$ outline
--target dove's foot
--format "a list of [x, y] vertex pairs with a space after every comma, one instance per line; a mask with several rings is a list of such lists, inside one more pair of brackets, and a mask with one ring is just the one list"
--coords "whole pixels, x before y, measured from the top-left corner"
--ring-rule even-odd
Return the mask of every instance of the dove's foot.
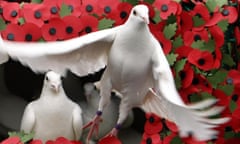
[[101, 111], [97, 111], [96, 115], [93, 119], [93, 120], [88, 123], [82, 127], [84, 128], [83, 129], [90, 127], [90, 128], [86, 141], [87, 144], [89, 144], [89, 140], [90, 140], [94, 132], [95, 132], [95, 135], [98, 136], [99, 125], [102, 120], [101, 116], [102, 112]]
[[119, 125], [118, 123], [110, 132], [110, 133], [105, 136], [112, 136], [116, 137], [121, 127], [120, 123]]

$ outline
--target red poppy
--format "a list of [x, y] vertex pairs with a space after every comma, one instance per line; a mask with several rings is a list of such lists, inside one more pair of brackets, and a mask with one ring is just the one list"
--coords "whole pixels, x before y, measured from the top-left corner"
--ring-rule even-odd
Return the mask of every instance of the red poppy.
[[216, 48], [214, 53], [215, 61], [214, 59], [213, 70], [215, 68], [216, 69], [220, 68], [221, 64], [222, 57], [222, 53], [220, 49], [221, 48]]
[[81, 5], [82, 5], [82, 1], [80, 0], [58, 0], [57, 4], [58, 2], [58, 7], [60, 7], [61, 9], [63, 3], [64, 4], [68, 5], [68, 7], [69, 7], [71, 11], [71, 15], [78, 17], [79, 16], [82, 14]]
[[83, 29], [82, 34], [85, 34], [99, 30], [98, 29], [98, 21], [94, 16], [88, 15], [84, 15], [80, 17], [82, 24]]
[[25, 41], [36, 41], [40, 39], [42, 35], [41, 36], [41, 32], [40, 28], [36, 25], [32, 23], [26, 23], [22, 25], [22, 28], [25, 33]]
[[46, 7], [47, 11], [50, 15], [49, 18], [51, 18], [60, 17], [59, 13], [60, 9], [58, 6], [57, 1], [55, 0], [45, 0], [41, 3], [45, 6], [43, 7]]
[[194, 16], [198, 16], [204, 20], [205, 22], [205, 23], [209, 21], [210, 17], [210, 15], [207, 7], [205, 7], [207, 6], [201, 3], [197, 3], [192, 11], [191, 10], [191, 15]]
[[193, 79], [192, 82], [191, 86], [188, 87], [190, 91], [197, 93], [202, 92], [206, 92], [210, 94], [211, 94], [213, 89], [209, 82], [207, 80], [203, 75], [199, 74], [195, 74]]
[[97, 143], [100, 144], [122, 144], [120, 140], [116, 137], [112, 136], [108, 136], [103, 138]]
[[160, 43], [162, 47], [165, 54], [168, 54], [172, 49], [172, 44], [171, 40], [170, 40], [166, 38], [165, 37], [163, 32], [162, 32], [164, 27], [163, 27], [165, 23], [164, 22], [162, 23], [158, 23], [157, 25], [153, 24], [150, 24], [149, 26], [151, 31], [156, 38]]
[[238, 47], [240, 44], [240, 27], [235, 27], [234, 32], [237, 43]]
[[66, 27], [64, 22], [59, 18], [52, 18], [54, 19], [50, 19], [48, 23], [43, 25], [41, 29], [42, 30], [42, 34], [43, 38], [47, 41], [53, 41], [60, 40], [64, 39], [66, 35], [65, 34], [65, 27]]
[[28, 144], [42, 144], [44, 143], [40, 140], [36, 139], [36, 140], [29, 141], [31, 142]]
[[142, 138], [141, 144], [162, 144], [162, 141], [159, 134], [157, 133], [149, 135], [150, 134], [144, 133], [143, 136], [143, 140]]
[[153, 4], [153, 6], [157, 8], [159, 11], [160, 9], [160, 15], [161, 19], [166, 20], [171, 14], [175, 15], [177, 13], [178, 9], [178, 3], [175, 2], [170, 0], [156, 0]]
[[[100, 9], [98, 5], [99, 1], [93, 0], [84, 0], [86, 1], [82, 1], [81, 11], [86, 14], [86, 13], [89, 14], [94, 14], [92, 13], [96, 14], [100, 14]], [[100, 3], [102, 3], [101, 1]]]
[[179, 31], [182, 33], [186, 31], [190, 31], [191, 30], [193, 26], [193, 22], [192, 17], [189, 13], [190, 12], [182, 11], [182, 13], [181, 13], [179, 18], [178, 16], [178, 22], [177, 20], [178, 24], [179, 27], [178, 30]]
[[240, 89], [240, 71], [232, 69], [232, 71], [231, 69], [228, 73], [227, 80], [226, 78], [227, 83], [232, 84], [234, 85], [235, 89]]
[[160, 117], [155, 114], [151, 113], [146, 113], [146, 120], [144, 128], [146, 134], [147, 134], [151, 135], [157, 133], [161, 131], [163, 127], [162, 122]]
[[24, 41], [25, 39], [24, 37], [25, 33], [26, 32], [24, 32], [22, 27], [16, 24], [8, 24], [6, 27], [6, 29], [2, 31], [2, 35], [4, 39], [12, 41]]
[[209, 32], [210, 32], [212, 37], [213, 37], [216, 47], [217, 48], [221, 48], [219, 47], [223, 46], [224, 42], [224, 34], [220, 27], [219, 28], [216, 24], [215, 26], [209, 27]]
[[188, 61], [192, 64], [199, 68], [200, 69], [207, 71], [211, 70], [212, 68], [213, 70], [214, 60], [212, 54], [208, 51], [202, 51], [198, 49], [194, 49], [189, 53], [188, 57]]
[[117, 8], [120, 3], [120, 1], [118, 0], [100, 0], [102, 1], [98, 2], [98, 5], [100, 9], [100, 14], [104, 14], [108, 15], [108, 14], [112, 13], [117, 10]]
[[10, 137], [5, 140], [0, 143], [2, 144], [22, 144], [21, 139], [19, 137], [13, 136], [15, 137]]
[[66, 16], [61, 19], [65, 22], [65, 39], [74, 38], [72, 37], [77, 37], [83, 28], [82, 24], [82, 20], [74, 16]]
[[194, 41], [203, 40], [206, 42], [208, 42], [209, 38], [208, 35], [208, 31], [205, 29], [197, 30], [199, 29], [193, 29], [190, 31], [186, 31], [183, 35], [184, 44], [187, 46], [191, 46], [192, 45]]
[[179, 72], [179, 75], [181, 79], [181, 86], [182, 88], [186, 88], [190, 86], [192, 82], [194, 76], [194, 72], [190, 64], [188, 63], [186, 63], [184, 67], [184, 69]]
[[123, 3], [119, 3], [116, 10], [109, 14], [107, 17], [111, 19], [115, 20], [114, 26], [115, 24], [115, 26], [123, 24], [127, 19], [130, 13], [133, 6], [130, 3], [126, 2], [121, 2]]
[[168, 128], [171, 132], [173, 132], [177, 133], [178, 132], [178, 128], [175, 123], [167, 120], [165, 120], [165, 123]]
[[177, 47], [179, 48], [175, 49], [175, 53], [178, 54], [178, 59], [184, 58], [188, 57], [189, 53], [194, 49], [188, 46], [180, 46], [182, 47]]
[[238, 17], [238, 13], [235, 7], [229, 6], [224, 6], [222, 10], [223, 11], [218, 11], [214, 13], [212, 18], [207, 22], [206, 26], [212, 26], [218, 23], [219, 21], [224, 20], [228, 20], [228, 23], [234, 23], [237, 19]]
[[7, 3], [3, 4], [3, 16], [5, 20], [15, 24], [19, 23], [18, 22], [18, 20], [21, 14], [20, 13], [20, 8], [19, 3], [16, 3], [12, 2], [14, 3]]
[[22, 10], [25, 21], [29, 23], [33, 23], [40, 27], [44, 24], [44, 21], [48, 20], [50, 16], [50, 12], [49, 14], [47, 7], [44, 6], [46, 5], [40, 4], [30, 3], [26, 3], [25, 5], [24, 3]]

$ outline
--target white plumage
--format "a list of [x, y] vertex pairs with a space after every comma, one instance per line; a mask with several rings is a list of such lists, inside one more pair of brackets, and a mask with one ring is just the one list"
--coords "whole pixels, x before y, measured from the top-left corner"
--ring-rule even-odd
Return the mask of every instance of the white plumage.
[[[205, 108], [212, 107], [216, 100], [208, 100], [195, 104], [189, 105], [185, 105], [178, 93], [175, 87], [174, 80], [168, 63], [159, 43], [151, 33], [148, 27], [148, 8], [143, 5], [137, 5], [132, 10], [128, 19], [125, 24], [117, 27], [96, 32], [80, 37], [58, 42], [36, 43], [21, 43], [4, 41], [1, 47], [3, 52], [14, 59], [18, 60], [24, 64], [29, 66], [32, 70], [41, 72], [51, 69], [64, 75], [67, 69], [80, 76], [95, 72], [107, 66], [105, 71], [101, 79], [101, 98], [99, 103], [98, 112], [92, 122], [92, 130], [97, 129], [99, 122], [101, 113], [110, 100], [110, 94], [113, 89], [122, 94], [117, 127], [112, 129], [111, 134], [115, 135], [119, 127], [126, 117], [129, 110], [134, 107], [141, 107], [147, 112], [153, 112], [176, 123], [180, 131], [180, 135], [184, 137], [191, 133], [193, 137], [199, 140], [208, 140], [216, 136], [217, 132], [213, 128], [227, 121], [229, 118], [209, 119], [210, 116], [220, 113], [222, 108], [218, 107], [214, 107], [209, 110]], [[199, 109], [205, 109], [204, 111], [199, 111]]]
[[39, 139], [45, 142], [45, 141], [49, 140], [53, 140], [61, 136], [62, 136], [71, 140], [79, 140], [81, 136], [82, 130], [82, 111], [79, 105], [70, 100], [66, 95], [62, 86], [62, 83], [60, 75], [52, 71], [46, 73], [43, 87], [40, 98], [28, 104], [25, 109], [22, 119], [21, 125], [21, 129], [28, 133], [30, 132], [34, 132], [34, 139]]

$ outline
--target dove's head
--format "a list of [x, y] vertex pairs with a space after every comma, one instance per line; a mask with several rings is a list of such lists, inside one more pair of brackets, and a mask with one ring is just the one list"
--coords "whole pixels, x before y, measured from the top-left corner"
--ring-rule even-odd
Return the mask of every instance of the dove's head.
[[129, 21], [134, 21], [138, 23], [142, 23], [149, 24], [149, 10], [147, 6], [145, 5], [137, 5], [133, 7], [130, 14], [129, 19]]
[[48, 71], [45, 76], [44, 83], [45, 87], [54, 92], [57, 93], [59, 92], [62, 85], [62, 83], [61, 76], [57, 73], [56, 73], [53, 71]]

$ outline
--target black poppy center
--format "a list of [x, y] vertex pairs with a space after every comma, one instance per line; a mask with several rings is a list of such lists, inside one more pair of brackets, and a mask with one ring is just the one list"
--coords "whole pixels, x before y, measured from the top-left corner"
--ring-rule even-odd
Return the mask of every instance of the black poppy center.
[[147, 138], [146, 140], [146, 144], [152, 144], [152, 139], [151, 138]]
[[233, 130], [230, 126], [226, 126], [228, 127], [225, 127], [225, 131], [228, 132]]
[[236, 94], [235, 93], [232, 97], [232, 100], [236, 102], [238, 100], [239, 96]]
[[9, 33], [7, 36], [7, 40], [14, 40], [15, 37], [13, 33]]
[[222, 11], [222, 15], [224, 16], [228, 16], [230, 14], [229, 10], [225, 9]]
[[205, 59], [200, 58], [198, 61], [198, 64], [201, 66], [205, 64]]
[[228, 77], [226, 81], [227, 83], [228, 84], [233, 84], [233, 79], [229, 77], [229, 79]]
[[123, 19], [127, 17], [127, 12], [123, 11], [120, 13], [120, 18]]
[[32, 35], [30, 34], [26, 34], [25, 36], [25, 40], [28, 41], [32, 41]]
[[74, 11], [74, 7], [72, 5], [68, 5], [69, 8], [72, 13]]
[[149, 119], [150, 124], [151, 123], [154, 123], [155, 120], [153, 116], [152, 115]]
[[164, 3], [161, 7], [161, 11], [166, 12], [168, 11], [168, 6], [165, 4]]
[[50, 36], [51, 35], [55, 35], [56, 33], [56, 29], [54, 28], [50, 28], [49, 31]]
[[73, 28], [71, 26], [67, 26], [66, 28], [66, 32], [70, 34], [71, 33], [73, 32]]
[[195, 85], [199, 84], [199, 79], [195, 78], [194, 78], [192, 82], [193, 85]]
[[104, 8], [104, 12], [106, 13], [110, 13], [111, 11], [111, 7], [107, 6]]
[[186, 75], [186, 72], [184, 71], [180, 71], [179, 75], [181, 79], [181, 80], [185, 79]]
[[196, 41], [201, 40], [201, 36], [197, 34], [194, 36], [194, 41]]
[[53, 8], [52, 6], [50, 10], [51, 14], [57, 14], [58, 10], [57, 7], [53, 6]]
[[11, 17], [16, 17], [18, 14], [16, 10], [13, 10], [11, 13]]
[[41, 17], [42, 15], [40, 11], [35, 11], [34, 16], [36, 19], [42, 18]]
[[4, 8], [0, 7], [0, 14], [3, 14], [3, 9]]
[[85, 9], [86, 9], [87, 12], [92, 12], [93, 10], [93, 6], [89, 4], [88, 4]]
[[85, 32], [88, 33], [92, 32], [92, 28], [89, 26], [88, 25], [85, 29]]

